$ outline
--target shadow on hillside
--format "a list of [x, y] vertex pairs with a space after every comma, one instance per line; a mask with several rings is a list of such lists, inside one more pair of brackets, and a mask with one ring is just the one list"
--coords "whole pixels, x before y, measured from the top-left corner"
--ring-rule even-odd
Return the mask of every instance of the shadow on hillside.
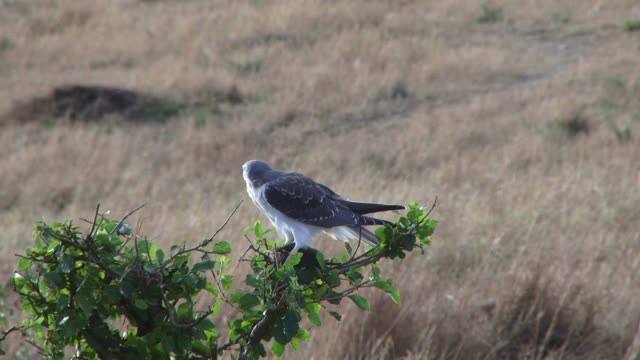
[[15, 121], [22, 123], [32, 122], [41, 123], [49, 123], [61, 118], [73, 121], [83, 121], [88, 122], [101, 120], [109, 116], [117, 116], [125, 120], [136, 122], [164, 122], [184, 110], [188, 104], [169, 99], [120, 88], [88, 85], [64, 85], [66, 86], [55, 87], [49, 94], [22, 102], [16, 104], [12, 110], [4, 115], [5, 122]]
[[194, 103], [180, 101], [168, 98], [136, 91], [114, 87], [72, 84], [53, 88], [49, 94], [16, 103], [10, 111], [0, 116], [0, 123], [32, 123], [51, 124], [60, 119], [67, 119], [71, 121], [94, 122], [110, 118], [115, 118], [134, 123], [164, 123], [173, 117], [188, 111], [204, 108], [213, 109], [224, 103], [232, 106], [242, 104], [248, 101], [235, 85], [224, 89], [218, 88], [211, 90], [199, 97], [204, 99]]

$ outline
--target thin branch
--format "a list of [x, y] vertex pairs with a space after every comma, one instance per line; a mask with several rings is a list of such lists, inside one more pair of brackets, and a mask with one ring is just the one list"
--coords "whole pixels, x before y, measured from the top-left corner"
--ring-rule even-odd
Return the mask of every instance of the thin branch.
[[241, 360], [247, 359], [249, 353], [256, 344], [260, 343], [260, 342], [264, 336], [272, 326], [275, 319], [275, 311], [271, 310], [267, 310], [263, 318], [254, 325], [248, 337], [247, 346], [248, 347], [244, 348], [240, 356]]
[[115, 231], [117, 231], [125, 220], [133, 214], [145, 206], [144, 202], [143, 204], [134, 209], [127, 214], [120, 220], [116, 226], [109, 234], [110, 235]]
[[172, 258], [188, 253], [195, 251], [201, 252], [207, 254], [216, 254], [214, 252], [203, 250], [203, 247], [207, 246], [225, 227], [229, 222], [243, 202], [244, 201], [240, 201], [225, 221], [215, 232], [210, 238], [204, 241], [197, 245], [190, 248], [184, 248], [185, 246], [184, 244], [183, 247], [184, 249], [179, 251], [175, 254], [172, 255]]
[[232, 306], [233, 306], [233, 303], [227, 298], [222, 286], [221, 285], [214, 271], [212, 269], [211, 271], [212, 275], [217, 287], [221, 297], [226, 303]]
[[428, 218], [434, 209], [436, 205], [437, 201], [437, 197], [436, 195], [433, 203], [430, 209], [427, 213], [425, 217], [425, 219]]
[[26, 342], [37, 349], [40, 355], [44, 355], [45, 354], [45, 350], [41, 347], [36, 344], [32, 341], [28, 339], [23, 340]]
[[240, 262], [245, 260], [244, 259], [245, 255], [251, 250], [255, 252], [260, 253], [259, 248], [256, 248], [252, 242], [246, 234], [243, 234], [243, 235], [250, 245], [247, 248], [239, 258], [237, 266], [239, 266]]
[[87, 237], [87, 239], [89, 239], [93, 237], [93, 234], [96, 229], [96, 224], [99, 213], [100, 204], [98, 203], [96, 207], [96, 210], [94, 216], [94, 220], [93, 220], [91, 229], [88, 234]]
[[362, 241], [361, 239], [362, 237], [362, 227], [359, 228], [359, 233], [358, 242], [355, 250], [353, 251], [351, 255], [351, 259], [348, 261], [352, 261], [356, 255], [358, 251]]
[[0, 343], [1, 343], [6, 339], [8, 335], [15, 331], [21, 331], [25, 328], [22, 327], [14, 326], [7, 330], [2, 332], [2, 336], [0, 336]]
[[[376, 262], [383, 258], [386, 254], [384, 251], [379, 253], [365, 258], [361, 260], [356, 261], [352, 261], [342, 264], [338, 264], [333, 268], [338, 270], [338, 274], [343, 274], [353, 269], [365, 266]], [[331, 267], [333, 266], [328, 266]]]
[[231, 213], [227, 218], [223, 224], [219, 227], [211, 237], [208, 241], [212, 241], [226, 226], [230, 220], [234, 215], [242, 204], [243, 202], [243, 200], [241, 200], [235, 207]]
[[322, 300], [326, 300], [329, 301], [341, 299], [345, 297], [362, 288], [371, 287], [372, 283], [370, 281], [366, 281], [358, 285], [352, 287], [341, 292], [336, 296], [328, 297], [323, 298]]
[[174, 312], [175, 311], [172, 305], [168, 300], [166, 294], [166, 288], [164, 284], [161, 285], [163, 301], [169, 315], [169, 318], [172, 324], [173, 325], [178, 328], [191, 328], [197, 325], [210, 315], [212, 314], [212, 310], [209, 310], [203, 313], [202, 316], [194, 321], [187, 323], [179, 323]]

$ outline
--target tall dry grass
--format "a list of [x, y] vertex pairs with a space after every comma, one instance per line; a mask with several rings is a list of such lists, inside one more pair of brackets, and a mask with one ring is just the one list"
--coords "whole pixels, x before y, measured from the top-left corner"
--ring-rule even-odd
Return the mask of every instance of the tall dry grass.
[[[640, 351], [640, 260], [640, 174], [637, 34], [619, 30], [622, 21], [640, 17], [640, 8], [635, 1], [433, 1], [238, 2], [230, 1], [95, 1], [53, 0], [42, 3], [19, 0], [0, 4], [0, 78], [0, 138], [0, 249], [3, 279], [10, 277], [16, 254], [30, 245], [33, 222], [90, 217], [97, 202], [117, 216], [144, 202], [148, 205], [136, 220], [149, 238], [164, 245], [185, 241], [193, 243], [211, 234], [245, 195], [239, 167], [246, 159], [261, 158], [281, 168], [303, 172], [358, 200], [391, 202], [439, 200], [435, 215], [442, 223], [427, 254], [384, 264], [383, 270], [394, 277], [403, 297], [400, 307], [372, 292], [372, 312], [365, 314], [346, 304], [342, 323], [328, 318], [299, 353], [289, 351], [285, 358], [530, 359], [635, 359]], [[37, 122], [12, 116], [14, 105], [49, 94], [53, 87], [70, 83], [99, 84], [139, 90], [212, 107], [204, 121], [189, 111], [164, 124], [137, 124], [111, 117], [102, 121], [77, 122], [61, 119]], [[262, 216], [248, 201], [220, 236], [235, 243], [238, 255], [243, 249], [242, 229]], [[477, 23], [483, 4], [504, 11], [498, 23]], [[239, 105], [221, 101], [219, 94], [235, 88], [243, 98]], [[318, 249], [336, 253], [341, 244], [319, 239]], [[629, 129], [629, 139], [613, 129]]]

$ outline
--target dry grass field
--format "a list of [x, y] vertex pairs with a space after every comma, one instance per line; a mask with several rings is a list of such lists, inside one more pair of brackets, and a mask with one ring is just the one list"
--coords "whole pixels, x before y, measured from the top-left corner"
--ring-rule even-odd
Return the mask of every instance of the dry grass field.
[[[441, 223], [427, 254], [384, 264], [383, 271], [394, 277], [403, 297], [399, 307], [386, 297], [370, 291], [372, 309], [367, 314], [346, 303], [342, 322], [324, 318], [324, 327], [312, 329], [314, 339], [297, 352], [287, 350], [287, 359], [640, 359], [640, 32], [623, 30], [624, 21], [640, 19], [640, 4], [635, 0], [408, 1], [54, 0], [6, 0], [0, 4], [0, 281], [10, 278], [17, 254], [31, 245], [34, 222], [92, 217], [97, 202], [117, 218], [142, 203], [148, 204], [133, 220], [150, 239], [165, 246], [184, 241], [194, 243], [212, 234], [241, 199], [246, 201], [220, 237], [235, 244], [234, 254], [244, 251], [243, 229], [262, 217], [246, 196], [240, 167], [247, 159], [260, 158], [279, 168], [304, 172], [354, 199], [395, 203], [416, 200], [427, 205], [439, 197], [434, 215]], [[157, 97], [145, 118], [122, 112], [100, 113], [55, 96], [54, 89], [73, 84], [118, 87]], [[343, 245], [326, 238], [315, 243], [320, 250], [336, 254]]]

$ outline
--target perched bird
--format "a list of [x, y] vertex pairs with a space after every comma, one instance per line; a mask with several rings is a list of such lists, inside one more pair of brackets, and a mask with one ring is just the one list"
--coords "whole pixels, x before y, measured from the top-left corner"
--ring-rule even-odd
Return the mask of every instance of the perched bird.
[[371, 246], [377, 246], [379, 242], [376, 235], [363, 226], [388, 224], [391, 222], [364, 215], [384, 211], [404, 209], [404, 206], [357, 202], [348, 200], [327, 187], [299, 173], [274, 170], [264, 161], [250, 160], [242, 166], [248, 194], [256, 205], [269, 219], [287, 244], [294, 243], [293, 251], [303, 248], [309, 247], [311, 241], [323, 232], [336, 239], [346, 241], [353, 239], [360, 239]]

